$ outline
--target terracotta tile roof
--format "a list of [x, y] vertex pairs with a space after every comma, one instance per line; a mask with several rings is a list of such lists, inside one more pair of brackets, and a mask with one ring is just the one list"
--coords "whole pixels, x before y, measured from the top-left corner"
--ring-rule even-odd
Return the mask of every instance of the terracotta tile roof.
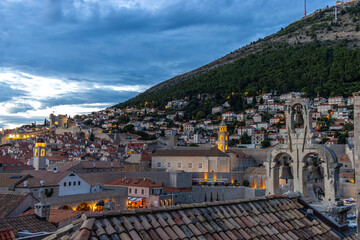
[[162, 208], [127, 210], [120, 212], [107, 212], [86, 214], [82, 216], [83, 221], [78, 221], [71, 226], [60, 230], [46, 239], [54, 239], [66, 238], [75, 239], [89, 239], [89, 237], [100, 239], [211, 239], [221, 240], [226, 239], [306, 239], [342, 239], [341, 234], [337, 235], [333, 230], [314, 216], [308, 218], [304, 215], [307, 209], [295, 198], [290, 198], [283, 196], [268, 196], [255, 199], [218, 202], [187, 204]]
[[23, 193], [8, 191], [3, 191], [5, 192], [0, 192], [0, 218], [4, 218], [8, 216], [13, 210], [26, 200], [26, 198], [30, 196], [33, 198], [31, 194], [27, 193]]
[[18, 160], [10, 158], [6, 156], [0, 156], [0, 163], [3, 164], [3, 168], [5, 171], [8, 170], [15, 170], [13, 169], [20, 170], [22, 169], [27, 170], [34, 169], [33, 166], [30, 166]]
[[[83, 211], [77, 211], [62, 209], [50, 209], [49, 222], [54, 223], [58, 223], [66, 220], [70, 218], [75, 218], [73, 217], [79, 216], [85, 212]], [[22, 216], [34, 214], [34, 209], [31, 209], [19, 215], [20, 216]]]
[[28, 174], [10, 173], [1, 173], [0, 176], [0, 186], [1, 188], [15, 186], [16, 184], [29, 176]]
[[162, 187], [162, 184], [154, 181], [150, 179], [142, 178], [121, 178], [107, 183], [103, 185], [111, 185], [124, 186], [143, 187]]
[[0, 229], [0, 239], [3, 240], [16, 240], [15, 234], [14, 233], [14, 229], [12, 228], [6, 228], [4, 229]]
[[54, 171], [40, 170], [25, 170], [27, 171], [22, 171], [22, 173], [30, 174], [31, 175], [38, 179], [45, 180], [45, 185], [46, 183], [53, 184], [57, 184], [68, 175], [72, 173], [69, 171], [62, 172], [60, 171], [56, 173], [52, 172]]
[[87, 168], [91, 168], [89, 169], [96, 168], [123, 168], [123, 167], [119, 162], [113, 161], [82, 161], [80, 162], [82, 167], [82, 168], [86, 169]]
[[179, 149], [163, 150], [159, 150], [152, 154], [152, 156], [209, 156], [224, 157], [228, 157], [228, 155], [216, 148], [212, 148], [210, 149]]
[[0, 229], [5, 228], [13, 228], [16, 234], [19, 231], [23, 230], [27, 230], [33, 233], [42, 232], [54, 232], [58, 229], [53, 224], [39, 218], [34, 214], [30, 214], [32, 215], [20, 216], [13, 217], [2, 219], [0, 219]]

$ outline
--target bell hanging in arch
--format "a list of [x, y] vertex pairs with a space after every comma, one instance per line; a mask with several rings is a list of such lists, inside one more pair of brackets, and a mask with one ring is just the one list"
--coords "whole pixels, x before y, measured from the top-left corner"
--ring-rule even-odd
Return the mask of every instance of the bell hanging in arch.
[[295, 125], [300, 126], [304, 124], [304, 120], [302, 115], [300, 111], [297, 111], [295, 117]]
[[319, 180], [323, 178], [323, 176], [321, 172], [320, 166], [316, 165], [317, 166], [312, 166], [311, 169], [310, 180], [315, 180], [315, 183], [318, 179]]
[[281, 174], [280, 179], [285, 179], [286, 181], [286, 183], [288, 183], [288, 179], [293, 179], [293, 176], [291, 170], [291, 166], [290, 168], [289, 164], [285, 164], [282, 168], [282, 170]]

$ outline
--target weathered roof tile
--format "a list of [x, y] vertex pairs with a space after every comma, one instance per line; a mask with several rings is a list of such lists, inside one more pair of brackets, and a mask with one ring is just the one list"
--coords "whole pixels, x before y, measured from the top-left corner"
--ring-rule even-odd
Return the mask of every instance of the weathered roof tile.
[[155, 230], [160, 237], [160, 239], [165, 240], [169, 240], [171, 239], [169, 235], [165, 232], [163, 228], [159, 227], [155, 229]]
[[188, 226], [189, 228], [195, 236], [197, 236], [202, 235], [201, 231], [193, 224], [191, 222]]
[[164, 228], [164, 231], [168, 234], [171, 239], [179, 239], [179, 236], [173, 231], [171, 227], [168, 226]]
[[297, 200], [278, 196], [271, 196], [258, 199], [246, 200], [237, 200], [225, 202], [215, 202], [204, 204], [189, 204], [166, 208], [149, 209], [145, 211], [123, 211], [119, 213], [108, 213], [90, 214], [81, 221], [76, 222], [77, 226], [58, 231], [63, 235], [52, 235], [48, 239], [91, 239], [105, 240], [110, 239], [124, 239], [128, 240], [139, 239], [147, 240], [154, 239], [168, 240], [172, 239], [191, 240], [220, 239], [273, 240], [316, 239], [323, 240], [340, 239], [340, 233], [336, 233], [314, 215], [315, 219], [311, 221], [303, 214], [305, 206], [301, 205]]
[[187, 237], [185, 233], [182, 231], [178, 225], [174, 225], [173, 227], [172, 225], [172, 230], [182, 239]]

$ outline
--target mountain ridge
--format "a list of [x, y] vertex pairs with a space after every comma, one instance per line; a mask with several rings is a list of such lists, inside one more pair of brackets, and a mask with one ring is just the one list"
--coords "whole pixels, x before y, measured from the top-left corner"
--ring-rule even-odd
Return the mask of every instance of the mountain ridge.
[[[339, 6], [326, 7], [298, 20], [277, 32], [257, 41], [247, 45], [201, 67], [180, 75], [173, 77], [150, 88], [144, 92], [120, 105], [125, 106], [127, 103], [132, 104], [139, 104], [144, 96], [148, 96], [152, 94], [156, 94], [160, 91], [165, 91], [167, 89], [185, 81], [199, 77], [211, 71], [235, 62], [257, 53], [267, 48], [277, 48], [303, 46], [316, 42], [327, 45], [334, 46], [341, 43], [349, 49], [359, 48], [360, 33], [358, 29], [359, 28], [360, 4], [359, 1], [357, 1]], [[335, 22], [335, 7], [338, 7], [338, 18]]]

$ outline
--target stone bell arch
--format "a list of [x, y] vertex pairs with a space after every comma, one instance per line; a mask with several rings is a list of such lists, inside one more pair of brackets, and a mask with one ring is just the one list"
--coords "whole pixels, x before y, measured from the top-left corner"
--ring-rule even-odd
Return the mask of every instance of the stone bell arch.
[[[329, 147], [315, 142], [315, 133], [312, 127], [312, 116], [310, 103], [306, 100], [301, 98], [296, 98], [287, 104], [286, 113], [286, 128], [287, 130], [284, 143], [278, 145], [268, 152], [266, 163], [264, 163], [266, 171], [266, 195], [280, 194], [279, 181], [279, 171], [282, 160], [280, 156], [284, 155], [288, 156], [287, 161], [292, 170], [294, 192], [298, 192], [304, 199], [308, 199], [308, 182], [307, 159], [310, 154], [317, 154], [321, 161], [319, 163], [323, 170], [324, 192], [325, 192], [324, 203], [335, 204], [338, 198], [337, 193], [339, 176], [340, 164], [335, 153]], [[302, 126], [297, 126], [300, 122]]]

